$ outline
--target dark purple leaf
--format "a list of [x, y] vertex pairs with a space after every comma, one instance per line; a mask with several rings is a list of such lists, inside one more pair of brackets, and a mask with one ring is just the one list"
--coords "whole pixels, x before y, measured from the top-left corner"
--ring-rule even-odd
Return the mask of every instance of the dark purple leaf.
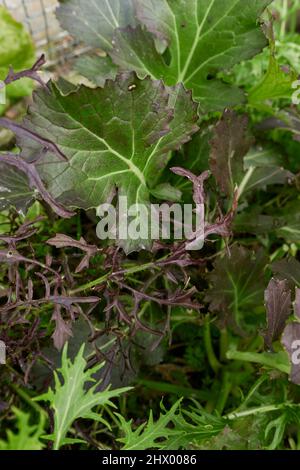
[[233, 194], [236, 185], [240, 183], [243, 177], [244, 169], [243, 159], [248, 152], [253, 142], [253, 140], [248, 131], [248, 117], [244, 115], [239, 115], [230, 110], [225, 110], [221, 120], [214, 129], [214, 135], [211, 143], [210, 168], [222, 192], [229, 196]]
[[272, 344], [275, 340], [279, 339], [284, 329], [287, 320], [291, 313], [291, 291], [286, 280], [279, 280], [272, 278], [265, 292], [265, 304], [267, 311], [267, 329], [264, 335], [265, 343], [267, 348], [271, 350]]

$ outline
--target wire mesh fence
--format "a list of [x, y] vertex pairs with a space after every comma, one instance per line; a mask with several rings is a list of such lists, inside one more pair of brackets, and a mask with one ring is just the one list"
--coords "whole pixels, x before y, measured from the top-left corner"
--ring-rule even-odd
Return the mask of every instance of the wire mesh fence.
[[47, 61], [48, 65], [66, 62], [75, 55], [79, 55], [87, 49], [76, 43], [67, 32], [61, 29], [55, 15], [55, 11], [58, 5], [58, 0], [0, 0], [0, 4], [7, 8], [15, 19], [25, 24], [32, 36], [36, 45], [38, 52], [44, 52], [47, 57]]

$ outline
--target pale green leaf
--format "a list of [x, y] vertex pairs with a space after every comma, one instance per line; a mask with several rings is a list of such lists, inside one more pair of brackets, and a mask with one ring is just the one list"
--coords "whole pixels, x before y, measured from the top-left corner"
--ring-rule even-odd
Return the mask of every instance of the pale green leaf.
[[40, 416], [38, 424], [30, 424], [30, 415], [14, 407], [11, 409], [14, 413], [16, 418], [16, 425], [17, 431], [16, 433], [9, 429], [6, 431], [7, 437], [6, 441], [0, 439], [0, 450], [41, 450], [44, 446], [40, 439], [44, 431], [44, 419], [42, 415]]
[[95, 419], [95, 414], [91, 411], [97, 406], [113, 406], [111, 398], [117, 397], [129, 390], [129, 387], [110, 391], [109, 389], [99, 392], [95, 391], [98, 385], [93, 377], [103, 365], [98, 365], [90, 369], [86, 369], [87, 363], [84, 357], [84, 344], [83, 344], [73, 362], [67, 357], [67, 342], [62, 352], [62, 362], [61, 367], [58, 371], [54, 373], [55, 384], [54, 389], [49, 388], [48, 392], [35, 398], [36, 400], [49, 402], [54, 412], [54, 429], [53, 434], [49, 438], [54, 441], [54, 449], [56, 450], [69, 441], [65, 438], [72, 424], [76, 419], [81, 418]]

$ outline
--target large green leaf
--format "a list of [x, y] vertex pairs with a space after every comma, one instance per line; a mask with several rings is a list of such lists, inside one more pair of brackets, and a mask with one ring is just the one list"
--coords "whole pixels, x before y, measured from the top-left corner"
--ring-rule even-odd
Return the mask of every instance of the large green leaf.
[[[166, 84], [171, 85], [182, 82], [187, 89], [192, 89], [194, 99], [201, 103], [202, 108], [207, 111], [221, 110], [228, 106], [235, 105], [243, 101], [243, 93], [238, 88], [229, 86], [218, 79], [218, 72], [229, 69], [241, 61], [250, 58], [260, 52], [267, 43], [266, 39], [258, 23], [258, 19], [265, 8], [273, 0], [212, 0], [136, 0], [135, 5], [138, 20], [146, 27], [148, 32], [140, 27], [134, 29], [130, 27], [116, 30], [114, 38], [114, 48], [110, 53], [114, 61], [124, 69], [136, 71], [141, 78], [149, 74], [152, 78], [163, 78]], [[154, 37], [158, 38], [166, 42], [169, 48], [170, 62], [166, 62], [166, 57], [159, 54], [155, 46]]]
[[[141, 82], [134, 73], [119, 75], [115, 82], [109, 80], [104, 88], [91, 89], [83, 86], [74, 92], [63, 96], [54, 84], [51, 85], [51, 93], [40, 89], [36, 94], [34, 103], [24, 125], [47, 140], [54, 141], [68, 161], [63, 161], [49, 152], [38, 162], [38, 169], [53, 197], [70, 206], [85, 208], [96, 208], [101, 204], [109, 201], [117, 187], [119, 196], [127, 196], [128, 207], [137, 203], [147, 204], [149, 200], [149, 188], [154, 187], [159, 174], [167, 164], [170, 151], [179, 147], [190, 139], [190, 135], [198, 130], [196, 106], [188, 92], [180, 85], [172, 89], [166, 89], [160, 81], [153, 81], [149, 78]], [[22, 139], [19, 144], [24, 152], [34, 153], [38, 150], [32, 142]], [[139, 247], [139, 240], [127, 247], [128, 251]]]
[[90, 1], [84, 0], [71, 0], [61, 1], [61, 5], [57, 10], [57, 16], [63, 28], [69, 31], [79, 41], [84, 42], [90, 46], [100, 48], [105, 51], [112, 49], [112, 40], [114, 30], [119, 27], [124, 27], [130, 24], [135, 25], [132, 3], [132, 0], [94, 0]]

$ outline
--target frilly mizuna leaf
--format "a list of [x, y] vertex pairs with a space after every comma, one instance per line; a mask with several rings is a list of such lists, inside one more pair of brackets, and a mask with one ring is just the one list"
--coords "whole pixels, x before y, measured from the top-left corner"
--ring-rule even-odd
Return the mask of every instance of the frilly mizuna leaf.
[[[92, 411], [98, 405], [112, 406], [111, 398], [116, 397], [131, 389], [128, 387], [111, 391], [107, 390], [99, 392], [96, 391], [97, 384], [93, 377], [98, 370], [102, 368], [101, 364], [86, 370], [87, 363], [84, 357], [84, 343], [73, 362], [68, 358], [67, 351], [67, 342], [62, 354], [62, 362], [61, 367], [58, 371], [60, 376], [54, 371], [55, 385], [54, 389], [49, 388], [48, 392], [34, 399], [36, 400], [49, 402], [51, 407], [54, 411], [54, 428], [53, 435], [47, 437], [54, 441], [54, 450], [58, 450], [63, 445], [67, 443], [66, 436], [72, 424], [76, 419], [81, 418], [93, 419], [107, 425], [100, 415]], [[88, 388], [86, 385], [93, 384]], [[64, 379], [61, 381], [60, 375]]]
[[[219, 72], [232, 68], [235, 64], [252, 57], [261, 51], [268, 42], [258, 24], [258, 20], [264, 9], [270, 4], [272, 0], [193, 0], [134, 0], [137, 18], [149, 31], [145, 31], [139, 25], [136, 30], [131, 27], [116, 30], [114, 37], [114, 48], [110, 53], [115, 63], [125, 70], [135, 70], [141, 78], [149, 74], [153, 78], [162, 78], [167, 85], [173, 85], [180, 82], [184, 83], [185, 87], [192, 90], [194, 99], [199, 102], [203, 111], [222, 111], [225, 107], [235, 105], [242, 102], [244, 98], [242, 91], [219, 80], [217, 76]], [[154, 37], [167, 42], [171, 58], [169, 64], [156, 50]]]
[[70, 32], [78, 41], [83, 42], [92, 47], [100, 48], [105, 51], [111, 50], [112, 46], [113, 31], [117, 28], [135, 24], [133, 9], [132, 4], [132, 0], [94, 0], [90, 1], [84, 0], [69, 0], [62, 1], [56, 13], [62, 27]]
[[45, 447], [44, 443], [39, 440], [44, 432], [44, 428], [45, 420], [44, 415], [41, 415], [38, 424], [30, 424], [30, 414], [23, 411], [12, 406], [12, 410], [14, 413], [16, 418], [17, 426], [17, 432], [15, 433], [10, 429], [6, 430], [7, 438], [5, 441], [0, 439], [0, 450], [7, 450], [11, 451], [22, 450], [41, 450]]
[[[141, 82], [134, 73], [125, 73], [118, 76], [116, 81], [107, 81], [104, 88], [91, 89], [83, 86], [66, 96], [62, 96], [54, 84], [49, 85], [51, 92], [40, 90], [35, 93], [34, 102], [24, 123], [24, 128], [33, 130], [40, 136], [54, 142], [66, 158], [66, 162], [50, 151], [37, 163], [37, 168], [49, 191], [55, 199], [69, 206], [87, 209], [94, 208], [108, 201], [117, 187], [119, 195], [127, 196], [128, 207], [136, 203], [149, 203], [149, 188], [155, 186], [158, 176], [167, 165], [170, 151], [176, 149], [189, 140], [191, 135], [197, 131], [197, 105], [192, 101], [190, 92], [186, 92], [181, 84], [171, 88], [166, 88], [161, 81], [152, 81], [149, 77]], [[26, 138], [19, 140], [19, 145], [28, 158], [37, 151], [35, 143]], [[130, 250], [138, 248], [140, 242], [131, 245]]]

